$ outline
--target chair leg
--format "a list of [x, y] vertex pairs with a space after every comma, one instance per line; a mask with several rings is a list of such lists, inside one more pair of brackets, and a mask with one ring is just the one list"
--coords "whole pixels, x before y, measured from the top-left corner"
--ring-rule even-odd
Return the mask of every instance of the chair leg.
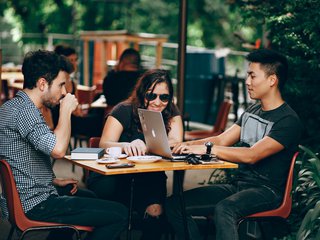
[[19, 240], [22, 240], [25, 236], [26, 235], [30, 232], [35, 231], [47, 231], [56, 230], [61, 229], [59, 230], [65, 229], [69, 229], [73, 230], [76, 235], [76, 239], [79, 240], [81, 240], [81, 236], [79, 230], [72, 226], [50, 226], [48, 227], [36, 227], [30, 228], [24, 231], [19, 238]]
[[127, 240], [131, 240], [132, 234], [132, 220], [133, 204], [133, 199], [134, 187], [134, 183], [135, 179], [133, 177], [131, 181], [130, 198], [129, 208], [128, 219], [127, 236]]

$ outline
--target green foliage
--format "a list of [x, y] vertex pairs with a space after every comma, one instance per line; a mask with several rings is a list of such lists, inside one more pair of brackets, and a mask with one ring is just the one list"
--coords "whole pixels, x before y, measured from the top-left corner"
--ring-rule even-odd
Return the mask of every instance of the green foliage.
[[288, 56], [290, 64], [290, 76], [284, 96], [287, 101], [296, 111], [299, 115], [305, 128], [302, 144], [309, 146], [315, 149], [319, 149], [320, 135], [320, 94], [319, 96], [320, 83], [319, 79], [320, 73], [320, 34], [319, 27], [320, 15], [318, 10], [320, 7], [320, 1], [314, 0], [301, 0], [297, 1], [285, 0], [280, 1], [272, 0], [261, 1], [251, 0], [241, 1], [234, 0], [231, 5], [242, 13], [244, 21], [252, 27], [260, 29], [262, 24], [269, 41], [272, 48], [281, 52]]
[[295, 180], [293, 187], [293, 205], [291, 214], [289, 218], [293, 232], [297, 232], [297, 239], [320, 239], [318, 238], [313, 238], [319, 234], [320, 214], [320, 208], [319, 204], [320, 194], [320, 161], [319, 157], [308, 148], [300, 145], [301, 152], [295, 168], [296, 174]]

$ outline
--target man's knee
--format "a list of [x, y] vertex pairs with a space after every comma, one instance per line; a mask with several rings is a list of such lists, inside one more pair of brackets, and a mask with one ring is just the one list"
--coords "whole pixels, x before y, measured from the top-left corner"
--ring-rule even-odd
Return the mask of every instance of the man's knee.
[[220, 219], [231, 218], [237, 219], [237, 207], [235, 203], [234, 205], [234, 202], [226, 200], [224, 200], [220, 202], [215, 206], [214, 214], [214, 218], [216, 223], [219, 222]]

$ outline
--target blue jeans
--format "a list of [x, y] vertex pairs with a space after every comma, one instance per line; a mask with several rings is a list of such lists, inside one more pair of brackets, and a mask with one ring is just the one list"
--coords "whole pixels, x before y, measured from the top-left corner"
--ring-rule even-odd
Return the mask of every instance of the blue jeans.
[[35, 220], [77, 225], [90, 226], [94, 226], [95, 228], [93, 232], [88, 235], [88, 239], [93, 240], [116, 239], [122, 231], [126, 228], [128, 211], [126, 207], [119, 203], [92, 198], [69, 196], [52, 196], [42, 202], [26, 213], [29, 218]]
[[[217, 184], [210, 186], [192, 189], [188, 191], [184, 192], [184, 196], [186, 207], [189, 235], [191, 240], [197, 240], [202, 238], [196, 223], [191, 216], [213, 216], [214, 218], [216, 233], [216, 240], [235, 240], [239, 239], [238, 232], [238, 222], [241, 218], [257, 212], [273, 209], [280, 205], [283, 195], [265, 186], [251, 184], [243, 182], [236, 182], [233, 184]], [[169, 222], [171, 223], [179, 239], [185, 239], [184, 234], [184, 228], [179, 197], [175, 195], [167, 199], [166, 207], [166, 211]]]

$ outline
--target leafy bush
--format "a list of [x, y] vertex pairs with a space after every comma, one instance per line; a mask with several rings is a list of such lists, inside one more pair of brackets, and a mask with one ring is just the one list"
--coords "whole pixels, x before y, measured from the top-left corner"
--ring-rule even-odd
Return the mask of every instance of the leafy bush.
[[296, 177], [293, 179], [296, 179], [293, 186], [293, 205], [292, 212], [289, 218], [290, 224], [291, 222], [292, 230], [297, 239], [319, 239], [320, 230], [319, 232], [320, 222], [320, 202], [319, 204], [320, 196], [320, 161], [319, 157], [308, 148], [303, 146], [300, 146], [301, 153], [299, 159], [296, 163]]

